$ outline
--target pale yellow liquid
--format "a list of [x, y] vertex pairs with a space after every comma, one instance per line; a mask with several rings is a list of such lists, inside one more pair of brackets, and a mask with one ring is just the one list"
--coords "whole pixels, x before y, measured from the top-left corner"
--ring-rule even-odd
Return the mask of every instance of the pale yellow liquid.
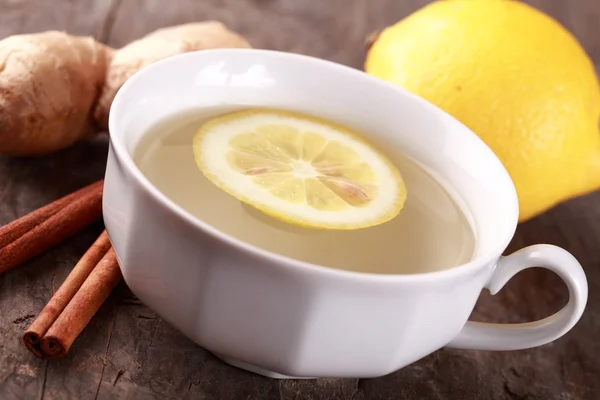
[[281, 222], [241, 202], [218, 188], [203, 176], [195, 163], [191, 140], [201, 124], [209, 118], [227, 112], [225, 108], [216, 108], [211, 110], [189, 111], [167, 119], [156, 125], [141, 138], [134, 155], [134, 161], [143, 173], [161, 192], [192, 215], [225, 233], [262, 249], [299, 260], [339, 269], [372, 273], [405, 274], [428, 272], [447, 269], [469, 261], [474, 254], [475, 238], [470, 225], [461, 208], [445, 189], [420, 166], [399, 152], [385, 152], [399, 169], [407, 185], [408, 195], [404, 208], [398, 216], [390, 222], [374, 227], [350, 231], [306, 229]]

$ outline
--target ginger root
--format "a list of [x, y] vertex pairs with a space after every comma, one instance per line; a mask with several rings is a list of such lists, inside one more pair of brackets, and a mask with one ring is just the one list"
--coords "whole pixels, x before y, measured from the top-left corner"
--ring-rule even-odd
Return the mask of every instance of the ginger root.
[[91, 37], [79, 37], [56, 31], [11, 36], [0, 41], [0, 154], [18, 156], [34, 156], [47, 154], [69, 146], [80, 140], [88, 137], [99, 129], [107, 129], [109, 109], [116, 93], [125, 81], [140, 69], [156, 61], [178, 54], [198, 50], [220, 48], [250, 48], [250, 43], [218, 21], [207, 21], [159, 29], [117, 51], [96, 41]]
[[129, 78], [140, 69], [152, 63], [174, 55], [198, 50], [222, 48], [251, 48], [250, 44], [243, 37], [227, 28], [223, 23], [216, 21], [208, 21], [204, 22], [191, 23], [159, 29], [135, 41], [116, 51], [108, 69], [106, 80], [103, 87], [100, 99], [94, 113], [98, 125], [103, 129], [107, 129], [110, 106], [118, 90], [125, 82]]
[[107, 67], [112, 53], [112, 49], [99, 43], [90, 37], [79, 37], [56, 31], [50, 31], [41, 33], [12, 36], [0, 41], [0, 154], [19, 156], [35, 156], [50, 153], [66, 147], [92, 134], [94, 130], [94, 121], [91, 114], [104, 82]]

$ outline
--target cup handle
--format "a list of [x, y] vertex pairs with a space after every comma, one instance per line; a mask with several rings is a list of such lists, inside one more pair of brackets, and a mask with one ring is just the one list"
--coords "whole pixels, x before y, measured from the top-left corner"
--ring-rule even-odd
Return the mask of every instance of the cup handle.
[[522, 270], [533, 267], [542, 267], [550, 270], [557, 274], [567, 285], [569, 293], [569, 300], [567, 305], [552, 316], [533, 322], [513, 324], [502, 324], [471, 322], [467, 322], [461, 331], [446, 347], [480, 350], [497, 350], [504, 351], [530, 348], [546, 344], [559, 338], [571, 329], [582, 315], [587, 301], [588, 288], [585, 274], [579, 262], [568, 252], [562, 248], [551, 245], [534, 245], [522, 249], [506, 257], [501, 257], [496, 266], [486, 287], [492, 295], [496, 294], [512, 277]]

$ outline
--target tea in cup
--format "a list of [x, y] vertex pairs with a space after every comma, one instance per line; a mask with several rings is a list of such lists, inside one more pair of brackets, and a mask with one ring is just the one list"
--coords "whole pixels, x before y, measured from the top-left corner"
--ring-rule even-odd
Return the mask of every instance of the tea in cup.
[[[530, 246], [506, 257], [501, 256], [514, 234], [518, 218], [517, 196], [509, 175], [492, 151], [468, 128], [427, 101], [354, 69], [302, 55], [255, 49], [221, 49], [182, 54], [146, 67], [126, 82], [115, 98], [110, 113], [110, 147], [105, 181], [104, 219], [126, 282], [136, 296], [189, 338], [232, 365], [271, 377], [374, 377], [388, 374], [445, 346], [489, 350], [516, 350], [542, 345], [560, 337], [572, 328], [583, 312], [587, 298], [587, 282], [581, 266], [567, 251], [551, 245]], [[357, 133], [399, 170], [407, 192], [401, 212], [389, 221], [358, 229], [317, 229], [287, 223], [222, 190], [199, 166], [194, 137], [214, 118], [227, 118], [241, 112], [279, 115], [291, 113]], [[495, 293], [515, 274], [529, 267], [545, 267], [557, 273], [567, 284], [570, 296], [567, 306], [546, 319], [525, 324], [490, 324], [467, 322], [482, 289]], [[226, 157], [216, 150], [210, 157]]]

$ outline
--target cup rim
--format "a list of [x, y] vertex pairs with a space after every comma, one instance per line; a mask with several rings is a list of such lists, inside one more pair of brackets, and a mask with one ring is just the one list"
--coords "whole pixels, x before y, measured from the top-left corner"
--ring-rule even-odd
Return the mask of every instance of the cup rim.
[[356, 79], [362, 79], [382, 89], [395, 91], [397, 95], [407, 97], [412, 101], [419, 103], [433, 113], [443, 113], [462, 126], [474, 136], [470, 139], [479, 142], [483, 149], [488, 151], [488, 156], [495, 158], [499, 166], [510, 182], [511, 193], [508, 194], [512, 201], [507, 212], [510, 216], [510, 227], [502, 238], [488, 251], [464, 263], [443, 270], [406, 274], [384, 274], [344, 270], [299, 260], [259, 248], [227, 234], [195, 217], [167, 197], [152, 184], [134, 163], [132, 157], [120, 135], [109, 135], [109, 142], [117, 158], [142, 188], [159, 203], [178, 218], [205, 234], [243, 252], [249, 256], [276, 264], [282, 268], [290, 268], [300, 273], [316, 273], [326, 277], [376, 283], [389, 282], [423, 283], [443, 279], [451, 279], [471, 272], [497, 260], [508, 245], [514, 235], [518, 222], [519, 209], [518, 200], [514, 184], [504, 166], [489, 146], [467, 127], [455, 118], [430, 102], [404, 89], [352, 67], [316, 57], [277, 50], [233, 48], [229, 49], [207, 49], [175, 55], [153, 63], [139, 70], [126, 81], [118, 90], [111, 105], [109, 115], [109, 132], [118, 130], [117, 117], [123, 107], [124, 95], [142, 79], [156, 69], [162, 68], [166, 65], [176, 63], [183, 59], [201, 57], [220, 52], [224, 57], [228, 54], [261, 54], [283, 58], [287, 58], [290, 62], [299, 61], [317, 64], [321, 68], [332, 68], [353, 76]]

